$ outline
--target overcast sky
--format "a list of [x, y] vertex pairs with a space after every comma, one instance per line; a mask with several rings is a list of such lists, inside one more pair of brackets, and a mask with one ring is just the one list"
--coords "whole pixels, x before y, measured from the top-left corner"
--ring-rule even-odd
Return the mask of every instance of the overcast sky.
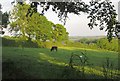
[[[68, 32], [69, 32], [69, 36], [95, 36], [106, 35], [106, 32], [104, 31], [100, 31], [98, 27], [95, 28], [91, 30], [90, 29], [87, 24], [88, 24], [89, 20], [87, 19], [87, 15], [82, 13], [80, 14], [82, 15], [76, 16], [78, 15], [71, 14], [67, 15], [69, 16], [69, 20], [68, 18], [65, 26]], [[49, 11], [45, 13], [45, 15], [47, 18], [49, 20], [55, 23], [56, 25], [57, 23], [64, 24], [60, 22], [58, 16], [57, 18], [57, 14], [56, 14], [50, 10]], [[0, 2], [2, 5], [2, 10], [3, 12], [11, 10], [12, 7], [11, 2], [14, 0], [9, 1], [11, 0], [0, 0]], [[115, 9], [118, 10], [118, 1], [120, 1], [120, 0], [111, 0], [115, 6]], [[91, 0], [82, 0], [87, 2]]]

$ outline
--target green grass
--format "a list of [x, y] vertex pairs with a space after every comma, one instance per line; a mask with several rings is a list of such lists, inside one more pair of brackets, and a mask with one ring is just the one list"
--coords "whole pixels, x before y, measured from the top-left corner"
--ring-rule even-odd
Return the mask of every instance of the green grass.
[[[85, 51], [85, 49], [80, 48], [64, 47], [60, 47], [56, 53], [56, 51], [50, 52], [50, 49], [48, 48], [23, 48], [25, 49], [14, 47], [3, 47], [2, 50], [2, 60], [4, 64], [3, 67], [3, 78], [14, 79], [19, 78], [36, 79], [54, 79], [67, 78], [64, 76], [68, 76], [69, 74], [69, 78], [78, 78], [78, 75], [76, 75], [73, 73], [77, 71], [72, 69], [65, 66], [68, 66], [69, 60], [72, 53], [80, 55], [82, 54], [80, 53]], [[89, 63], [94, 64], [91, 66], [87, 66], [85, 67], [86, 71], [85, 70], [86, 75], [92, 76], [91, 72], [90, 71], [94, 72], [94, 74], [98, 77], [102, 77], [103, 75], [101, 70], [102, 66], [106, 59], [106, 57], [110, 58], [111, 62], [113, 62], [114, 66], [115, 69], [117, 66], [118, 57], [118, 53], [116, 52], [97, 50], [86, 49], [86, 53], [89, 61]], [[76, 69], [80, 70], [80, 66], [77, 66]], [[10, 69], [10, 68], [14, 69], [11, 71], [12, 74], [10, 74]], [[11, 64], [10, 66], [6, 65], [7, 63]], [[64, 71], [66, 71], [66, 67], [67, 68], [67, 72]], [[71, 71], [68, 70], [70, 69]], [[7, 67], [8, 69], [6, 69]], [[72, 73], [69, 73], [70, 72]], [[22, 77], [23, 76], [25, 77]]]

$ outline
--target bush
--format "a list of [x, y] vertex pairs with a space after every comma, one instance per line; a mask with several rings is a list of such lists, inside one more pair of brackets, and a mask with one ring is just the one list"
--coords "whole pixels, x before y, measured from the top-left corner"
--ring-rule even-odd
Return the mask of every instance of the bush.
[[26, 40], [27, 41], [22, 41], [18, 39], [20, 38], [14, 38], [10, 37], [12, 38], [8, 37], [3, 37], [2, 40], [2, 46], [16, 47], [38, 47], [38, 44], [36, 42], [32, 41], [28, 41]]

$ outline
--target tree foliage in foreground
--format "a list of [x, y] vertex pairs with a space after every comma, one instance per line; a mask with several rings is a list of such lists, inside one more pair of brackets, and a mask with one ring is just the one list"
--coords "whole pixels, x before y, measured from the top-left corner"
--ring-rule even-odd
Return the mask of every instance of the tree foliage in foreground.
[[4, 29], [2, 28], [7, 28], [7, 26], [9, 23], [9, 13], [8, 12], [4, 12], [4, 13], [1, 11], [2, 7], [1, 3], [0, 6], [0, 35], [2, 35], [6, 32], [2, 30]]
[[[110, 42], [115, 32], [116, 35], [117, 32], [115, 31], [116, 25], [116, 15], [117, 17], [116, 10], [115, 11], [114, 6], [110, 0], [91, 0], [88, 4], [83, 1], [75, 2], [38, 2], [40, 1], [36, 2], [32, 2], [31, 0], [31, 4], [30, 7], [27, 12], [26, 16], [32, 16], [32, 14], [37, 12], [37, 7], [39, 4], [42, 8], [42, 12], [41, 13], [43, 16], [46, 10], [47, 12], [50, 8], [51, 10], [50, 6], [52, 6], [52, 10], [53, 12], [57, 13], [57, 14], [60, 19], [60, 21], [61, 21], [65, 24], [68, 17], [69, 12], [70, 13], [73, 13], [77, 15], [80, 15], [81, 12], [87, 13], [89, 15], [88, 18], [90, 19], [90, 23], [89, 21], [88, 25], [90, 28], [91, 29], [95, 27], [96, 26], [98, 26], [100, 30], [104, 30], [108, 33], [107, 34], [108, 39]], [[21, 5], [24, 5], [24, 3], [22, 2], [17, 2]]]
[[48, 10], [49, 10], [51, 5], [52, 5], [52, 11], [56, 13], [57, 13], [57, 14], [60, 19], [60, 21], [64, 22], [65, 25], [66, 21], [67, 17], [68, 19], [68, 14], [71, 13], [73, 13], [77, 15], [80, 15], [81, 12], [87, 13], [89, 15], [88, 18], [90, 19], [90, 23], [89, 21], [88, 25], [90, 28], [91, 29], [95, 27], [96, 26], [98, 26], [100, 30], [103, 30], [104, 29], [107, 33], [108, 40], [111, 41], [112, 39], [112, 37], [116, 31], [115, 32], [116, 21], [117, 23], [116, 19], [117, 13], [116, 15], [116, 10], [114, 9], [114, 5], [111, 4], [113, 3], [108, 0], [93, 0], [88, 3], [90, 4], [86, 4], [84, 1], [74, 2], [33, 2], [30, 4], [34, 5], [30, 7], [33, 8], [33, 7], [36, 8], [37, 11], [37, 5], [40, 4], [40, 5], [43, 9], [41, 13], [42, 14], [46, 13], [44, 12]]
[[[91, 1], [90, 4], [90, 13], [88, 17], [90, 19], [90, 23], [88, 24], [91, 29], [94, 27], [92, 26], [97, 26], [101, 29], [100, 30], [106, 29], [105, 30], [107, 33], [108, 40], [111, 41], [113, 36], [114, 35], [116, 31], [115, 32], [115, 27], [117, 22], [116, 17], [117, 16], [116, 11], [114, 8], [114, 5], [111, 4], [113, 3], [107, 0], [106, 0], [102, 2], [100, 1]], [[96, 23], [99, 21], [100, 24]]]
[[[28, 13], [28, 9], [29, 11], [32, 12], [34, 11], [34, 8], [31, 8], [30, 10], [29, 9], [30, 7], [30, 5], [25, 4], [21, 5], [19, 4], [15, 6], [11, 14], [12, 23], [11, 24], [11, 29], [9, 30], [14, 31], [15, 31], [17, 35], [22, 36], [24, 39], [29, 40], [34, 39], [39, 41], [43, 41], [44, 42], [48, 40], [52, 41], [55, 40], [66, 40], [64, 39], [68, 38], [68, 33], [67, 33], [65, 28], [64, 27], [64, 26], [56, 24], [56, 25], [50, 21], [48, 21], [46, 17], [42, 15], [37, 12], [32, 13], [32, 15], [26, 13]], [[62, 34], [59, 34], [60, 33]], [[55, 36], [56, 35], [58, 36]], [[55, 38], [56, 37], [58, 38]]]

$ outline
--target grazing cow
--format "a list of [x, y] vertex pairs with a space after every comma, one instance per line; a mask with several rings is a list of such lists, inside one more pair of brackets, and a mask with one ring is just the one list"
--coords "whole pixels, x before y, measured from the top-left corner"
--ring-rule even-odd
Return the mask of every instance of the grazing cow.
[[51, 51], [52, 51], [56, 50], [56, 52], [58, 47], [56, 46], [52, 46]]

